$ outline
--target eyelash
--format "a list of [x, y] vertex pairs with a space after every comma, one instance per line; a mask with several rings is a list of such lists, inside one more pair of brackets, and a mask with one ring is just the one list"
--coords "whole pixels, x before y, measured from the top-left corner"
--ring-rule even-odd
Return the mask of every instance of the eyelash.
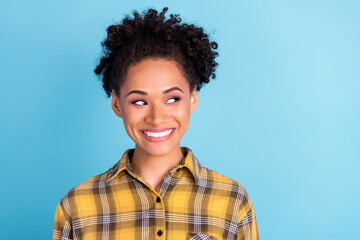
[[[132, 103], [132, 104], [140, 106], [146, 105], [146, 103], [146, 101], [142, 100], [136, 100], [130, 103]], [[167, 100], [173, 99], [176, 100], [172, 103], [174, 103], [180, 100], [180, 97], [172, 97]], [[141, 102], [140, 101], [145, 103], [145, 104], [139, 105], [135, 103], [139, 102]]]
[[174, 103], [180, 100], [180, 97], [172, 97], [167, 100], [174, 99], [175, 100]]

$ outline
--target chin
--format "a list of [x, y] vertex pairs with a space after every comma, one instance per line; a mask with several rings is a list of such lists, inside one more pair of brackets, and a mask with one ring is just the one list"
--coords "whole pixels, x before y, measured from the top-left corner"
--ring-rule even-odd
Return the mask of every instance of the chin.
[[146, 152], [150, 155], [155, 156], [164, 156], [168, 155], [174, 150], [176, 146], [166, 146], [154, 145], [152, 146], [147, 147], [143, 150]]

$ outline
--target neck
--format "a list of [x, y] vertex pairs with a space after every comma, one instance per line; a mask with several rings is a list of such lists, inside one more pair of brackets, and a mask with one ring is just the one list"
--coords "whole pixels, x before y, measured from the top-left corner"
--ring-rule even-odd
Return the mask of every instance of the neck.
[[179, 144], [175, 149], [168, 154], [159, 156], [150, 154], [142, 149], [136, 147], [131, 160], [131, 166], [133, 170], [136, 174], [140, 176], [145, 179], [155, 190], [165, 175], [173, 168], [183, 160], [183, 155]]

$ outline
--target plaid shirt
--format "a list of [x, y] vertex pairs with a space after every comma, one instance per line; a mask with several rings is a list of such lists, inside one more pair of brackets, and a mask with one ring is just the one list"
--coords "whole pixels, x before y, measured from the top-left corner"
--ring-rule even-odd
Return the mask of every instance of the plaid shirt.
[[134, 149], [126, 150], [122, 157], [114, 166], [104, 173], [91, 178], [70, 190], [59, 203], [56, 210], [53, 234], [53, 239], [67, 240], [72, 239], [83, 239], [87, 240], [100, 239], [104, 240], [123, 239], [150, 239], [164, 239], [168, 240], [177, 239], [181, 240], [190, 239], [196, 240], [235, 239], [253, 240], [259, 238], [253, 206], [247, 193], [243, 186], [237, 182], [209, 169], [202, 167], [189, 148], [181, 147], [184, 157], [179, 165], [170, 170], [155, 190], [143, 179], [132, 171], [130, 161]]

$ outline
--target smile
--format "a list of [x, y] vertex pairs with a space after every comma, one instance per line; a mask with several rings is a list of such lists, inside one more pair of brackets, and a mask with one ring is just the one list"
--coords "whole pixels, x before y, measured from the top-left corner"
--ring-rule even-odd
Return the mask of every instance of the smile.
[[173, 134], [175, 130], [174, 128], [170, 129], [159, 129], [143, 130], [141, 131], [147, 140], [151, 141], [152, 142], [156, 142], [165, 141], [169, 139]]

